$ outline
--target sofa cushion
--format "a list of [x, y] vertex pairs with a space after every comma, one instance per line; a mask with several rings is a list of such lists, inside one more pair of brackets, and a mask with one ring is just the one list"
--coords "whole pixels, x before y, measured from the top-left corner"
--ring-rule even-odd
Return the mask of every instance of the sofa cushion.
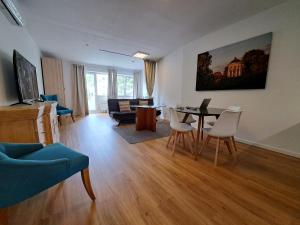
[[120, 122], [122, 121], [123, 122], [127, 122], [125, 123], [131, 122], [135, 122], [135, 119], [136, 115], [135, 111], [132, 111], [128, 112], [111, 112], [110, 115], [112, 118]]
[[139, 105], [148, 105], [149, 104], [148, 100], [139, 100]]
[[136, 112], [134, 111], [130, 111], [126, 112], [111, 112], [110, 115], [114, 118], [123, 118], [130, 117], [134, 117], [136, 116]]
[[23, 156], [18, 159], [29, 160], [52, 160], [66, 158], [70, 160], [70, 170], [71, 174], [77, 173], [77, 172], [82, 170], [88, 167], [89, 163], [89, 157], [80, 153], [70, 149], [63, 145], [58, 143], [54, 144], [52, 144], [47, 146], [42, 149], [29, 154]]
[[130, 102], [128, 101], [119, 101], [119, 111], [122, 112], [130, 112]]

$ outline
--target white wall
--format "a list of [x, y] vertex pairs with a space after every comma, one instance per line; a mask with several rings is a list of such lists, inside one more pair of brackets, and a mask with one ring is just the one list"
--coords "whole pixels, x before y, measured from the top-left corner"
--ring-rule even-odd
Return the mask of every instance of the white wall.
[[[299, 42], [300, 38], [300, 1], [290, 1], [249, 18], [217, 31], [200, 38], [180, 48], [163, 59], [159, 63], [159, 74], [160, 102], [169, 105], [173, 105], [180, 102], [187, 105], [199, 106], [203, 98], [208, 97], [213, 98], [210, 106], [221, 107], [226, 107], [232, 105], [240, 105], [244, 109], [237, 137], [244, 141], [277, 151], [296, 156], [300, 156], [300, 71], [300, 46]], [[262, 90], [209, 91], [203, 92], [195, 92], [196, 76], [196, 68], [197, 54], [256, 36], [268, 32], [273, 32], [273, 38], [266, 89]]]
[[[183, 80], [182, 65], [182, 59], [183, 49], [179, 48], [171, 54], [169, 56], [165, 57], [159, 61], [158, 66], [158, 73], [156, 81], [157, 81], [157, 86], [159, 90], [159, 98], [158, 102], [162, 105], [166, 105], [170, 107], [174, 107], [182, 102], [182, 84]], [[168, 109], [163, 107], [162, 111], [162, 115], [164, 118], [168, 118]]]
[[19, 52], [36, 67], [38, 83], [40, 93], [43, 93], [43, 85], [41, 69], [40, 56], [40, 51], [38, 47], [31, 37], [26, 28], [12, 25], [2, 13], [0, 13], [0, 27], [1, 31], [0, 38], [0, 105], [2, 106], [7, 105], [18, 102], [17, 92], [15, 82], [13, 66], [13, 50], [15, 49]]

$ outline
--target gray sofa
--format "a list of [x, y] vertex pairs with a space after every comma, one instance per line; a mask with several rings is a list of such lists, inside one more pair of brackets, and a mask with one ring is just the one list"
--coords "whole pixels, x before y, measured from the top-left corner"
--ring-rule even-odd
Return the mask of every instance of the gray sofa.
[[[118, 123], [118, 125], [122, 123], [135, 123], [136, 113], [134, 108], [131, 108], [131, 111], [127, 112], [120, 112], [119, 105], [119, 101], [129, 101], [130, 103], [130, 105], [137, 105], [139, 104], [139, 100], [148, 100], [148, 104], [150, 105], [154, 105], [153, 97], [148, 99], [108, 99], [108, 110], [110, 117], [117, 121]], [[156, 113], [157, 117], [158, 116], [161, 114], [161, 110], [157, 110]]]

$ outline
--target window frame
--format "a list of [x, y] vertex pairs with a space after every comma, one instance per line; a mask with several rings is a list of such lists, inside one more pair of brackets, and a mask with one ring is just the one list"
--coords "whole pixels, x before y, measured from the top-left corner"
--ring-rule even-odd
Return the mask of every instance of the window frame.
[[[134, 97], [134, 75], [132, 74], [121, 73], [117, 73], [117, 97], [121, 99], [122, 98], [129, 99], [133, 99]], [[118, 84], [119, 76], [122, 76], [125, 80], [124, 79], [124, 84], [123, 95], [119, 95], [119, 89]], [[132, 95], [126, 95], [127, 86], [128, 78], [132, 79]]]

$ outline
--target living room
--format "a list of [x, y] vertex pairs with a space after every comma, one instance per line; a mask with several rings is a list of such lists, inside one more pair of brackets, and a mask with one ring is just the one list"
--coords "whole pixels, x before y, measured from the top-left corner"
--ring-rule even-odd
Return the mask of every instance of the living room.
[[1, 0], [0, 23], [1, 30], [0, 43], [0, 225], [21, 224], [228, 224], [300, 224], [300, 167], [299, 74], [300, 2], [296, 0], [190, 1], [74, 1], [19, 1]]

